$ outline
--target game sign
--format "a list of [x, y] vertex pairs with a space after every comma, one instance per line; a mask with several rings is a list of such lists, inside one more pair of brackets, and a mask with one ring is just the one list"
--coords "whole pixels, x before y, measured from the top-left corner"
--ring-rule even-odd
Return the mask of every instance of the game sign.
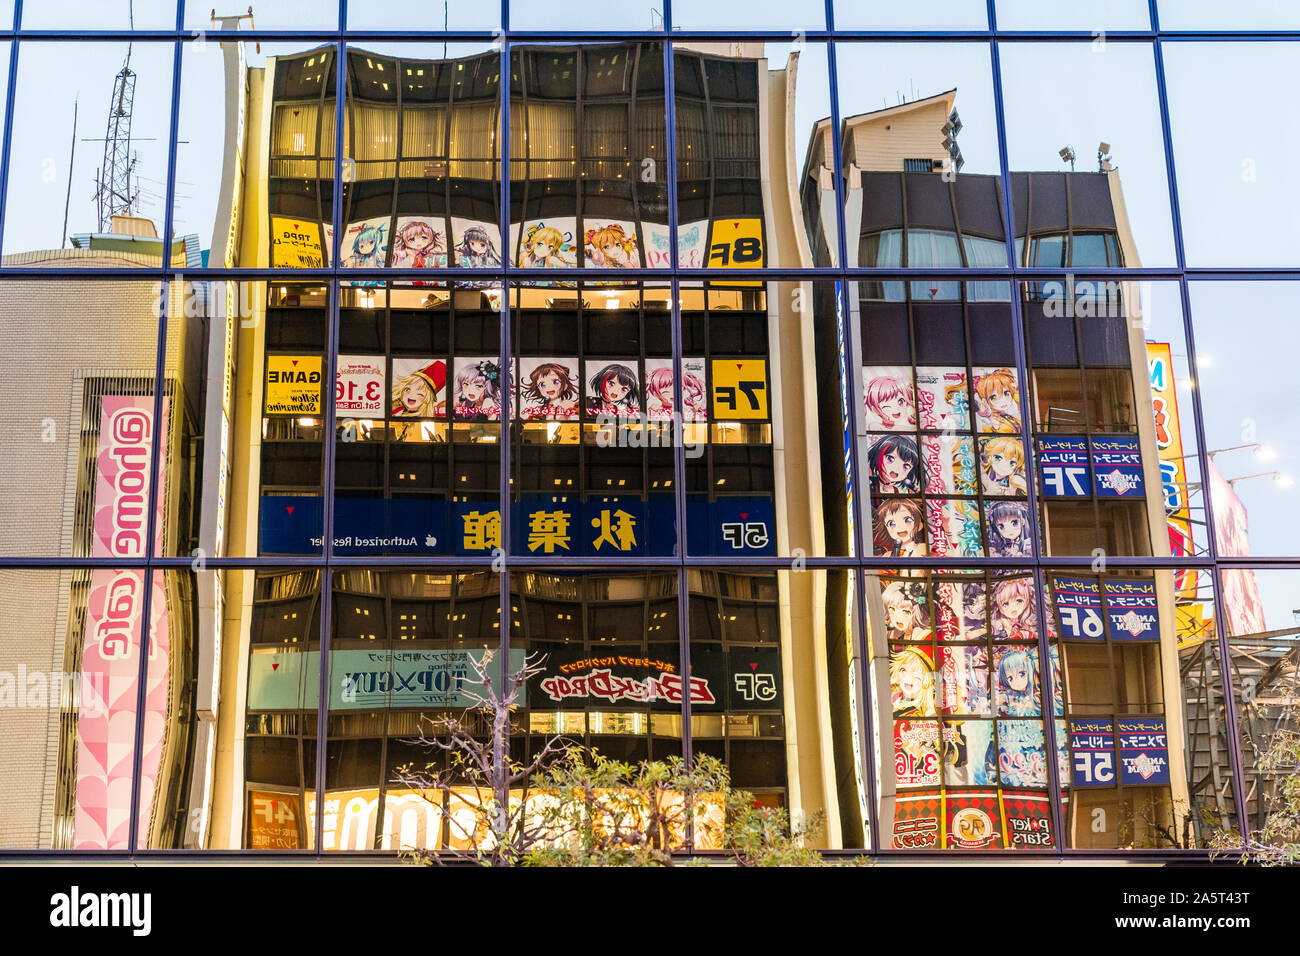
[[1060, 637], [1064, 640], [1099, 640], [1103, 638], [1101, 590], [1098, 580], [1094, 578], [1056, 577], [1053, 582], [1053, 591], [1060, 622]]
[[1082, 436], [1054, 436], [1039, 439], [1040, 493], [1045, 497], [1088, 497], [1092, 491], [1087, 440]]
[[1071, 782], [1074, 787], [1113, 787], [1116, 781], [1115, 774], [1114, 749], [1115, 739], [1114, 724], [1109, 717], [1092, 718], [1073, 718], [1068, 721], [1070, 750], [1073, 755]]

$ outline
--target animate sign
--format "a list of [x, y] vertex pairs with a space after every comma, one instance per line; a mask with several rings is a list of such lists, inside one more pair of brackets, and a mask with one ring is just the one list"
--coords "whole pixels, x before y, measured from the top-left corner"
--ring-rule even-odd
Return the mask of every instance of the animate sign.
[[1161, 635], [1155, 579], [1075, 577], [1057, 576], [1052, 584], [1062, 640], [1100, 640], [1107, 636], [1113, 641], [1158, 640]]

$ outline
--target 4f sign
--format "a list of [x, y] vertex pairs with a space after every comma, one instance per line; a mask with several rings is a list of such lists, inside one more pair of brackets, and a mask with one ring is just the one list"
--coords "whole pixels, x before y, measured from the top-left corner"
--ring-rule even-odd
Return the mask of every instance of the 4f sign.
[[716, 359], [712, 361], [713, 403], [715, 420], [767, 420], [769, 416], [766, 375], [766, 361], [759, 359]]

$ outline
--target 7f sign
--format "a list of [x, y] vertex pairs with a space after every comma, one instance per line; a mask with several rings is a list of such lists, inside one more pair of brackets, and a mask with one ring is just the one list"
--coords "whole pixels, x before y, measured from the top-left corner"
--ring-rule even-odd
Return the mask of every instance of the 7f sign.
[[715, 359], [712, 363], [712, 375], [713, 419], [722, 421], [743, 420], [767, 420], [769, 416], [766, 373], [766, 361], [761, 359]]

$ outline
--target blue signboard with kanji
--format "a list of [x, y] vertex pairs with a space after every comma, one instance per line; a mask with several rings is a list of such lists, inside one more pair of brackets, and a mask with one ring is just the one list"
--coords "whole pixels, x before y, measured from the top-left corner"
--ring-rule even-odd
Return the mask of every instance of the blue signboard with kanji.
[[1093, 436], [1091, 442], [1093, 476], [1098, 496], [1109, 497], [1142, 498], [1145, 494], [1141, 454], [1138, 436], [1133, 435]]
[[1159, 617], [1155, 584], [1153, 579], [1110, 579], [1103, 583], [1107, 607], [1107, 623], [1109, 635], [1112, 640], [1159, 640]]
[[1087, 439], [1082, 436], [1054, 436], [1041, 438], [1038, 442], [1041, 495], [1048, 498], [1087, 497], [1092, 491]]
[[1053, 580], [1053, 589], [1060, 625], [1060, 635], [1062, 640], [1103, 640], [1105, 632], [1102, 614], [1101, 588], [1097, 578], [1081, 577], [1058, 577]]
[[1117, 719], [1121, 784], [1130, 785], [1166, 784], [1170, 782], [1167, 732], [1164, 717], [1135, 717]]
[[1069, 744], [1073, 759], [1071, 778], [1074, 787], [1106, 787], [1116, 785], [1116, 771], [1114, 757], [1115, 734], [1113, 721], [1109, 718], [1071, 718], [1069, 722]]

